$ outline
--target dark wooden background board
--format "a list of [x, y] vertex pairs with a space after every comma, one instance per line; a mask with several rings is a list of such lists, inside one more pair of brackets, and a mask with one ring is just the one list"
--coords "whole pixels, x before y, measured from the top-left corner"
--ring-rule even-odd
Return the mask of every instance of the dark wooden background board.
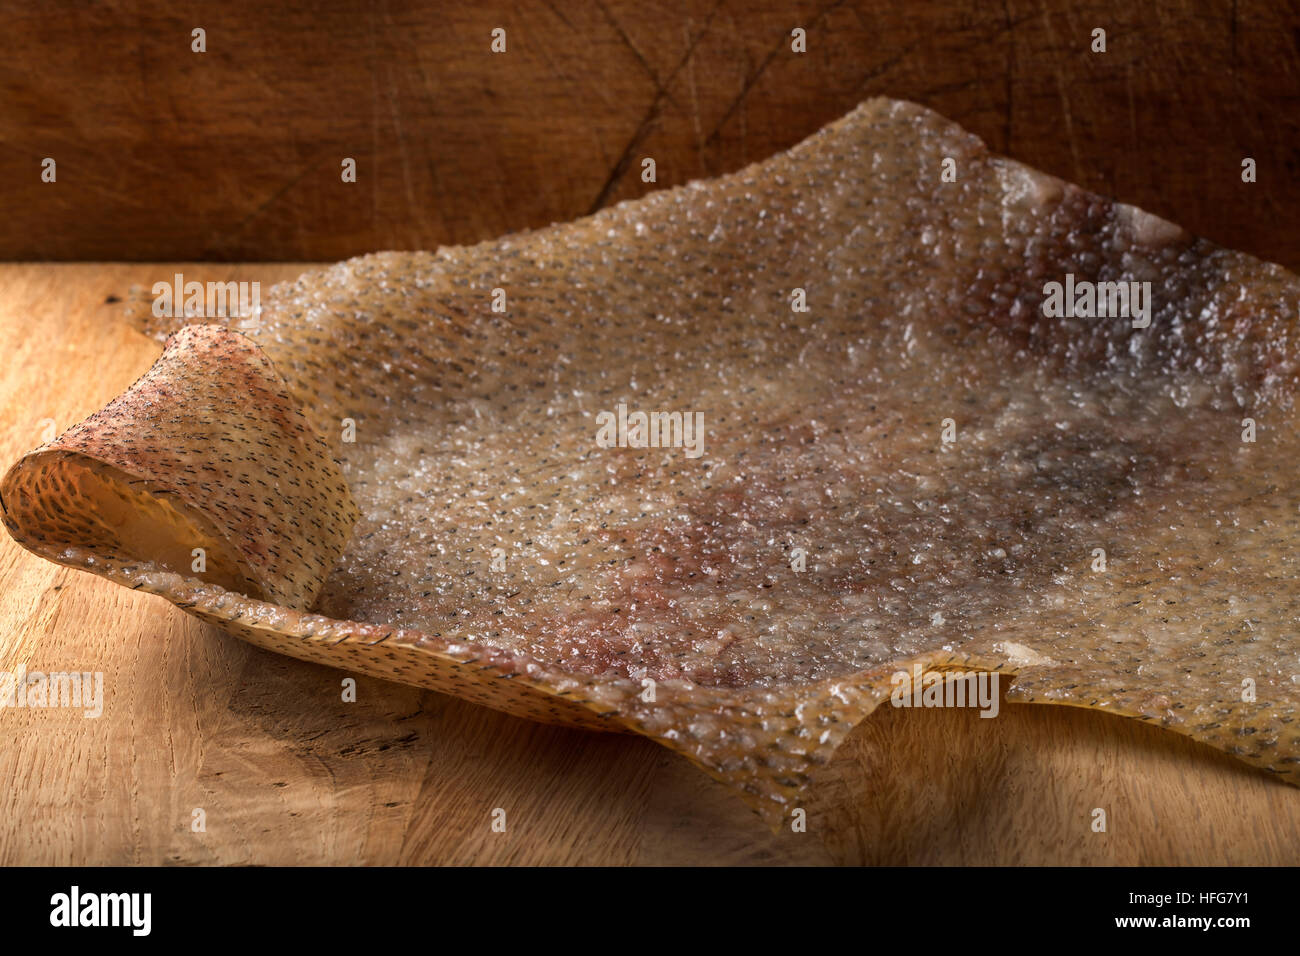
[[[1300, 41], [1300, 0], [1004, 0], [1000, 2], [841, 0], [528, 0], [506, 4], [330, 0], [308, 3], [44, 0], [41, 4], [3, 0], [0, 9], [0, 260], [324, 260], [375, 251], [469, 242], [575, 217], [649, 190], [639, 177], [641, 158], [656, 158], [659, 188], [730, 171], [792, 145], [869, 96], [884, 94], [928, 104], [983, 137], [993, 149], [1169, 218], [1216, 241], [1300, 269]], [[1239, 164], [1248, 155], [1258, 162], [1258, 183], [1242, 184]], [[808, 30], [808, 53], [790, 51], [790, 30]], [[1089, 52], [1094, 27], [1107, 29], [1108, 53]], [[358, 160], [358, 183], [340, 181], [343, 157]], [[41, 159], [57, 159], [57, 183], [40, 182]], [[207, 30], [207, 53], [190, 52], [192, 28]], [[507, 30], [507, 53], [490, 53], [490, 32]]]

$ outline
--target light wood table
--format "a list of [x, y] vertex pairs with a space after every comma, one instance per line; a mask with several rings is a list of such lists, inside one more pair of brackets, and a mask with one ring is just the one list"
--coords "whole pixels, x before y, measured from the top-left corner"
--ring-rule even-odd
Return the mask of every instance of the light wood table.
[[[1067, 708], [1005, 704], [998, 720], [980, 720], [974, 712], [880, 710], [860, 725], [829, 768], [806, 833], [770, 833], [736, 797], [676, 756], [643, 739], [542, 727], [445, 696], [362, 677], [356, 704], [342, 703], [339, 672], [255, 649], [186, 615], [168, 603], [38, 559], [0, 534], [0, 670], [103, 671], [105, 708], [98, 720], [65, 709], [0, 709], [0, 864], [236, 863], [291, 864], [485, 863], [684, 864], [931, 863], [1300, 864], [1300, 792], [1211, 749], [1139, 722]], [[298, 275], [302, 266], [0, 265], [0, 466], [39, 443], [51, 420], [60, 431], [105, 404], [148, 367], [160, 348], [120, 320], [121, 306], [107, 300], [183, 271], [188, 278], [276, 281]], [[1092, 832], [1092, 809], [1107, 809], [1108, 832]], [[507, 810], [507, 833], [491, 832], [491, 813]], [[196, 807], [205, 811], [205, 831], [190, 827]]]

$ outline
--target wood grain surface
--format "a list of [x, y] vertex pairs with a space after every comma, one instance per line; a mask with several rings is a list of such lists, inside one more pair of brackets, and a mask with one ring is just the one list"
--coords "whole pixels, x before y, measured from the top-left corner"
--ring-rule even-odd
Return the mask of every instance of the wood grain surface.
[[[792, 145], [873, 94], [917, 100], [967, 127], [999, 152], [1170, 219], [1218, 242], [1300, 270], [1300, 231], [1283, 227], [1300, 207], [1300, 0], [907, 0], [522, 0], [513, 4], [342, 0], [307, 3], [176, 0], [51, 0], [38, 4], [0, 0], [0, 260], [333, 260], [386, 248], [433, 248], [567, 220], [648, 190], [731, 171]], [[641, 159], [656, 159], [658, 184], [641, 182]], [[1245, 156], [1259, 164], [1256, 184], [1240, 181]], [[506, 29], [506, 53], [490, 52], [491, 30]], [[357, 160], [357, 183], [341, 182], [340, 162]], [[790, 50], [794, 27], [807, 30], [807, 53]], [[1107, 52], [1089, 50], [1094, 28], [1107, 30]], [[56, 183], [39, 178], [45, 157], [57, 160]], [[190, 52], [194, 28], [206, 30], [206, 53]]]
[[[103, 671], [104, 714], [88, 719], [75, 709], [0, 709], [0, 864], [244, 863], [271, 864], [778, 864], [871, 863], [1300, 864], [1300, 791], [1204, 746], [1136, 721], [1068, 708], [1004, 704], [998, 719], [982, 720], [972, 711], [879, 711], [862, 723], [826, 770], [809, 804], [808, 833], [769, 832], [737, 797], [676, 756], [645, 740], [540, 726], [438, 694], [361, 677], [355, 704], [341, 701], [342, 672], [260, 651], [197, 621], [164, 601], [37, 559], [0, 534], [0, 671]], [[298, 275], [299, 266], [49, 265], [0, 265], [1, 465], [38, 444], [51, 421], [60, 430], [101, 407], [149, 366], [160, 347], [124, 325], [116, 298], [183, 270], [187, 279], [276, 281]], [[1107, 812], [1107, 832], [1091, 830], [1095, 807]], [[506, 811], [506, 833], [492, 832], [492, 812]], [[205, 811], [205, 832], [190, 827], [196, 807]]]

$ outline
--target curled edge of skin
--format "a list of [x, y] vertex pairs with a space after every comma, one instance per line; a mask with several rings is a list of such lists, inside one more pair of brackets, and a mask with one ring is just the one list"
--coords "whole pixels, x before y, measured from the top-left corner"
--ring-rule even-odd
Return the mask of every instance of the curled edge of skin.
[[0, 481], [0, 512], [8, 532], [24, 547], [49, 560], [96, 570], [96, 561], [131, 561], [182, 574], [198, 573], [202, 580], [291, 608], [306, 608], [312, 603], [346, 544], [359, 513], [338, 465], [288, 393], [283, 380], [261, 349], [243, 336], [215, 326], [189, 326], [172, 335], [155, 364], [123, 394], [52, 441], [20, 458]]

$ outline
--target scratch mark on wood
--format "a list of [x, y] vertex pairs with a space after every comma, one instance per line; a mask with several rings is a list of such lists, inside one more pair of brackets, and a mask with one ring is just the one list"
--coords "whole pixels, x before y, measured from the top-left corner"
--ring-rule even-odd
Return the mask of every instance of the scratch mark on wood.
[[[738, 95], [730, 104], [713, 130], [705, 140], [706, 147], [714, 144], [731, 118], [744, 102], [749, 93], [774, 59], [786, 46], [789, 39], [789, 31], [785, 30], [773, 49], [768, 52], [755, 70], [746, 78]], [[806, 28], [811, 30], [818, 26], [833, 12], [845, 4], [848, 0], [835, 0], [815, 15]]]
[[690, 62], [700, 41], [707, 33], [723, 1], [718, 0], [710, 11], [703, 26], [691, 41], [685, 53], [656, 93], [645, 115], [620, 155], [588, 211], [588, 216], [600, 209], [605, 203], [630, 163], [634, 151], [648, 133], [659, 114], [668, 89], [681, 70]]

